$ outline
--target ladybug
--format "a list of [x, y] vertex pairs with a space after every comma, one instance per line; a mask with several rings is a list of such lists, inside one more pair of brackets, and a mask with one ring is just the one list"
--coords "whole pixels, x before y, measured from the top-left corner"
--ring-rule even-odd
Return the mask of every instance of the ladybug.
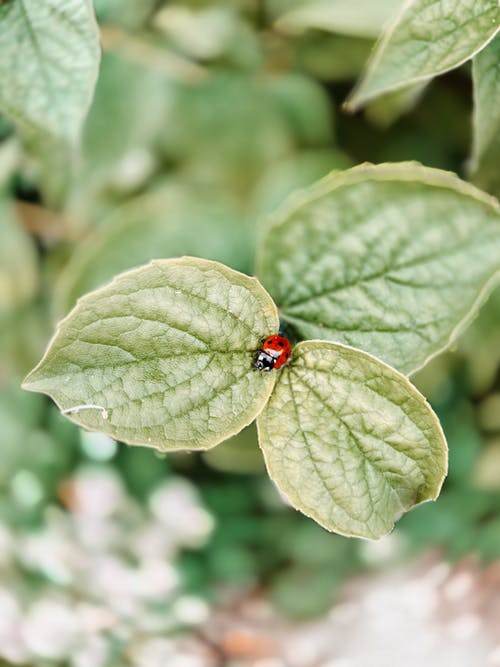
[[292, 348], [289, 340], [281, 335], [273, 335], [268, 337], [263, 341], [261, 349], [257, 353], [253, 365], [257, 370], [269, 372], [273, 369], [278, 369], [284, 365], [290, 358]]

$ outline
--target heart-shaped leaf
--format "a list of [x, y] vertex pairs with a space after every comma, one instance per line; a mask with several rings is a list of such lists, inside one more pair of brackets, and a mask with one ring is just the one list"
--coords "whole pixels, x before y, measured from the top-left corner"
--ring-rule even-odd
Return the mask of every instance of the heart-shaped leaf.
[[268, 403], [258, 419], [259, 441], [265, 457], [269, 474], [294, 507], [310, 516], [327, 529], [341, 534], [375, 539], [390, 531], [396, 519], [414, 505], [437, 497], [446, 472], [447, 462], [447, 447], [439, 422], [424, 398], [404, 376], [372, 356], [347, 346], [319, 341], [306, 341], [296, 346], [290, 363], [280, 371], [279, 379]]
[[500, 269], [500, 210], [497, 201], [448, 173], [410, 163], [392, 165], [365, 165], [329, 176], [301, 195], [294, 198], [268, 223], [259, 248], [258, 274], [280, 308], [280, 317], [294, 327], [301, 338], [338, 341], [367, 351], [406, 373], [411, 373], [448, 345], [474, 313]]
[[92, 430], [98, 430], [125, 442], [156, 447], [163, 450], [186, 449], [207, 449], [236, 433], [253, 420], [263, 407], [274, 385], [276, 374], [257, 372], [252, 366], [253, 356], [263, 337], [279, 330], [275, 305], [257, 280], [212, 261], [190, 258], [152, 261], [149, 265], [119, 275], [112, 283], [85, 296], [61, 323], [43, 359], [24, 381], [24, 388], [49, 394], [73, 421]]

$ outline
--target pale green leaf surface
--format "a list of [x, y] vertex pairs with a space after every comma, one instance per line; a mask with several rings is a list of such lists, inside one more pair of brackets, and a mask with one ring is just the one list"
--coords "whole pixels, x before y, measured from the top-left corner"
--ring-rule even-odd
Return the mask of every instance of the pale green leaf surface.
[[472, 168], [475, 173], [475, 179], [481, 185], [500, 195], [500, 36], [498, 36], [474, 58], [473, 65], [474, 107], [473, 124], [473, 143]]
[[397, 519], [414, 505], [437, 497], [447, 469], [447, 447], [439, 422], [425, 399], [404, 376], [372, 356], [347, 346], [319, 341], [306, 341], [295, 346], [291, 362], [280, 371], [279, 379], [268, 403], [257, 421], [260, 442], [271, 477], [293, 506], [314, 519], [327, 529], [345, 535], [376, 539], [390, 531]]
[[447, 347], [475, 312], [500, 269], [500, 213], [498, 202], [449, 173], [410, 163], [365, 165], [331, 175], [289, 201], [265, 227], [258, 252], [258, 275], [280, 308], [280, 317], [294, 327], [301, 338], [317, 338], [341, 342], [369, 352], [406, 373], [414, 372], [430, 358]]
[[365, 75], [353, 92], [347, 104], [348, 108], [355, 109], [378, 95], [425, 80], [454, 68], [471, 58], [491, 40], [500, 28], [500, 6], [497, 0], [456, 0], [452, 2], [445, 0], [412, 0], [397, 19], [383, 35], [368, 63]]
[[65, 139], [73, 144], [78, 138], [82, 123], [89, 106], [98, 72], [99, 58], [99, 36], [90, 0], [67, 0], [62, 3], [57, 0], [17, 0], [1, 3], [0, 11], [0, 110], [30, 131]]
[[54, 311], [59, 317], [72, 307], [79, 296], [106, 283], [115, 275], [126, 270], [146, 263], [154, 258], [190, 255], [220, 261], [238, 270], [250, 272], [254, 244], [248, 227], [231, 200], [210, 193], [200, 188], [196, 189], [173, 182], [162, 185], [155, 190], [132, 200], [112, 213], [87, 239], [78, 246], [57, 281], [54, 296]]
[[212, 261], [186, 258], [157, 260], [146, 266], [120, 275], [108, 285], [85, 296], [60, 324], [43, 359], [25, 380], [23, 388], [49, 394], [69, 418], [88, 429], [100, 431], [125, 442], [155, 447], [163, 450], [186, 449], [207, 449], [236, 433], [253, 420], [265, 404], [275, 382], [275, 375], [258, 373], [252, 366], [253, 357], [263, 337], [279, 330], [276, 307], [258, 281]]
[[365, 0], [354, 2], [350, 0], [314, 0], [291, 10], [282, 16], [277, 22], [277, 27], [287, 32], [300, 32], [307, 29], [314, 29], [327, 30], [338, 33], [362, 37], [377, 37], [389, 19], [400, 10], [403, 0]]

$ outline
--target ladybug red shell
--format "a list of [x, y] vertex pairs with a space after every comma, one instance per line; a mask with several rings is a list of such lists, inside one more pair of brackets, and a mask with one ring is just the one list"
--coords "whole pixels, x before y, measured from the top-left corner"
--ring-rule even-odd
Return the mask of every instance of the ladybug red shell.
[[287, 338], [279, 335], [273, 335], [268, 337], [263, 341], [261, 349], [257, 352], [253, 366], [259, 370], [268, 372], [274, 369], [278, 369], [284, 365], [290, 358], [292, 349], [290, 342]]

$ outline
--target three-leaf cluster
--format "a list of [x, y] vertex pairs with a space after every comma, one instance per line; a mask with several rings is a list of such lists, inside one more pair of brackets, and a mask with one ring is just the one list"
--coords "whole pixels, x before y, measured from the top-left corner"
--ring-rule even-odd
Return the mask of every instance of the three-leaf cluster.
[[[346, 535], [376, 538], [388, 532], [404, 510], [438, 495], [448, 465], [446, 443], [436, 415], [407, 377], [449, 344], [480, 305], [497, 274], [500, 251], [500, 209], [493, 199], [449, 173], [407, 163], [396, 165], [363, 166], [333, 174], [291, 199], [263, 228], [257, 255], [256, 280], [218, 263], [198, 258], [160, 259], [116, 277], [111, 284], [86, 295], [61, 323], [43, 359], [24, 381], [26, 389], [48, 393], [71, 419], [86, 428], [102, 431], [125, 442], [164, 449], [208, 449], [223, 441], [257, 418], [259, 440], [271, 477], [293, 505], [330, 530]], [[291, 361], [279, 371], [259, 373], [252, 362], [263, 338], [279, 331], [280, 319], [301, 341], [294, 348]]]

